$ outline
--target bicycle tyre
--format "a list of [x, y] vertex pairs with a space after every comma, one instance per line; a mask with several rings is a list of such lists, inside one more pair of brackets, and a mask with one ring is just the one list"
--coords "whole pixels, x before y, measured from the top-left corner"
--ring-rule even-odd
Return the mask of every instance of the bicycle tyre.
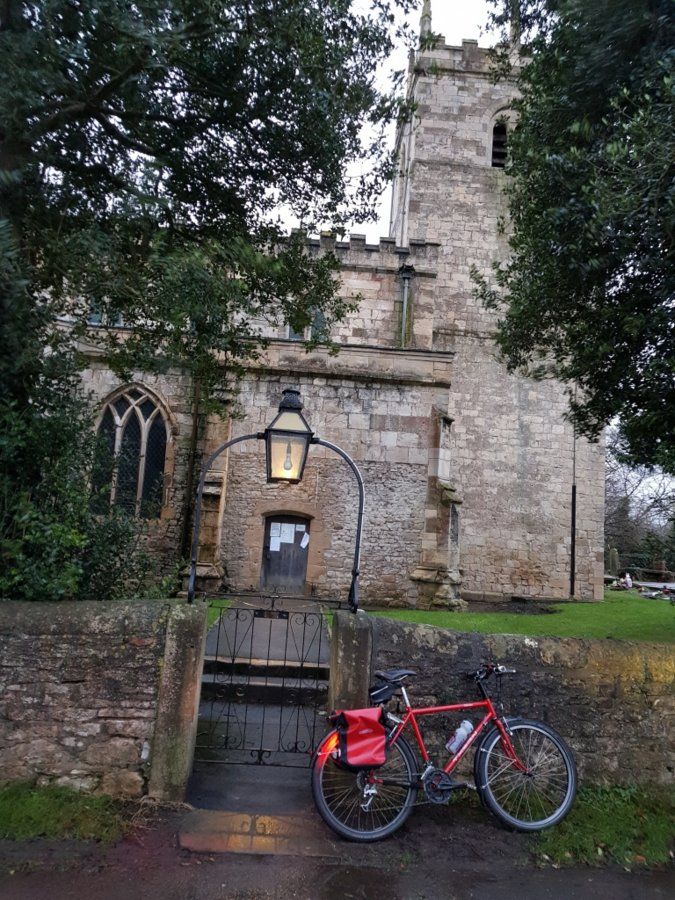
[[312, 791], [315, 804], [324, 821], [339, 835], [349, 840], [359, 842], [372, 842], [386, 838], [400, 828], [411, 813], [416, 797], [418, 776], [415, 755], [406, 740], [401, 737], [389, 748], [385, 765], [370, 771], [378, 778], [401, 778], [401, 788], [395, 785], [384, 793], [383, 788], [373, 800], [372, 809], [364, 811], [359, 802], [363, 795], [362, 786], [368, 772], [350, 770], [339, 765], [329, 752], [321, 752], [325, 744], [333, 739], [336, 732], [332, 731], [324, 738], [315, 755], [312, 767]]
[[571, 751], [563, 739], [549, 726], [538, 721], [523, 719], [510, 719], [508, 723], [512, 741], [521, 761], [528, 767], [529, 773], [519, 773], [500, 749], [501, 736], [497, 728], [492, 728], [481, 742], [476, 752], [474, 767], [476, 787], [483, 803], [490, 812], [509, 828], [532, 833], [557, 824], [570, 812], [576, 794], [577, 784], [576, 766]]

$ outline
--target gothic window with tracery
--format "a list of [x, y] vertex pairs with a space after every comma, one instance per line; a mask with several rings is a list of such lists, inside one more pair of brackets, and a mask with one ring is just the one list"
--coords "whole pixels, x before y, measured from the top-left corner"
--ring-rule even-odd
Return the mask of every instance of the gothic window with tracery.
[[168, 434], [168, 424], [156, 401], [145, 391], [137, 387], [131, 387], [118, 394], [106, 404], [98, 428], [98, 434], [102, 451], [93, 478], [95, 507], [101, 511], [107, 506], [116, 505], [132, 515], [148, 518], [159, 518], [162, 505]]

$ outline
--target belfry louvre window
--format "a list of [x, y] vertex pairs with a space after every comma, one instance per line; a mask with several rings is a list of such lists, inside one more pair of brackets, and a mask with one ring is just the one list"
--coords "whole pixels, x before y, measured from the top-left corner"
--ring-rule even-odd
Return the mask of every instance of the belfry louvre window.
[[492, 140], [492, 167], [504, 167], [506, 163], [507, 153], [507, 126], [504, 122], [494, 124]]
[[106, 506], [115, 505], [132, 515], [148, 518], [159, 518], [162, 502], [167, 442], [167, 422], [155, 400], [141, 389], [134, 387], [119, 394], [106, 404], [98, 429], [100, 452], [92, 481], [95, 509], [102, 512]]

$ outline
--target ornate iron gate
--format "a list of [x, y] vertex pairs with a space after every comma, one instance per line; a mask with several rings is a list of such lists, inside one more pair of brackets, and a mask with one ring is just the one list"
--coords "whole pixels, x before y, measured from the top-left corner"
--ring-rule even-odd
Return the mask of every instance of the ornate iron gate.
[[202, 762], [304, 766], [310, 763], [313, 750], [325, 732], [325, 708], [328, 688], [330, 652], [329, 615], [316, 601], [270, 596], [233, 595], [225, 599], [211, 601], [202, 683], [195, 760]]

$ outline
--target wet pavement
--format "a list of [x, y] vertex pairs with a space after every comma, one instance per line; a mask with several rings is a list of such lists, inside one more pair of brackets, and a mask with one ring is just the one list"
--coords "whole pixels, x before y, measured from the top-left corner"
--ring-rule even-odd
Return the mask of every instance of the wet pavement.
[[178, 842], [181, 849], [202, 852], [226, 852], [258, 855], [277, 854], [316, 857], [337, 857], [341, 855], [338, 839], [325, 825], [314, 808], [309, 786], [309, 769], [247, 766], [221, 766], [215, 773], [213, 765], [197, 766], [189, 785], [188, 799], [197, 809], [185, 816], [179, 827]]
[[[0, 842], [0, 897], [5, 900], [255, 900], [495, 900], [619, 900], [664, 900], [675, 895], [675, 878], [672, 872], [630, 873], [617, 868], [538, 869], [532, 862], [530, 837], [505, 831], [474, 802], [459, 799], [448, 806], [421, 806], [393, 838], [370, 846], [344, 842], [330, 832], [312, 808], [308, 772], [233, 766], [212, 784], [193, 784], [193, 800], [216, 807], [207, 812], [162, 812], [150, 823], [135, 830], [127, 839], [110, 848], [78, 842]], [[262, 836], [257, 852], [194, 852], [180, 847], [178, 835], [190, 832], [194, 835], [239, 834], [242, 845], [253, 835]], [[286, 826], [282, 834], [275, 831], [278, 820]]]

